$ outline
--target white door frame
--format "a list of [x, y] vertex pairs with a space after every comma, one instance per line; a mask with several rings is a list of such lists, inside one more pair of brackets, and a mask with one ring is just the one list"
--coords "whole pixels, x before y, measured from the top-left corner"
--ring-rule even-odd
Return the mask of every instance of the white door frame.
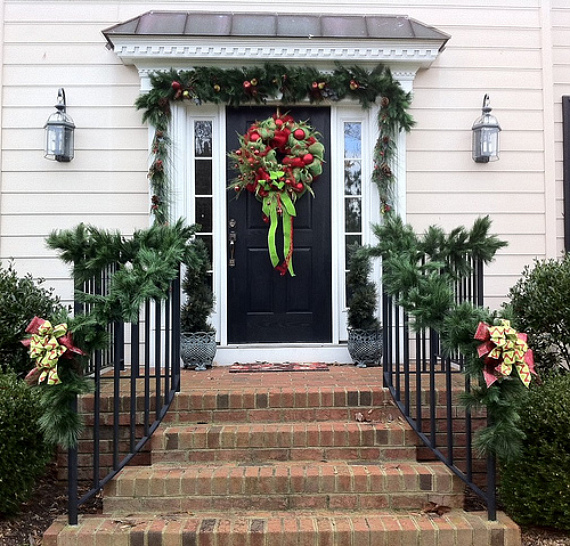
[[[211, 321], [216, 330], [219, 344], [216, 363], [220, 365], [230, 364], [236, 361], [250, 361], [263, 360], [278, 361], [293, 360], [306, 361], [351, 362], [346, 346], [345, 268], [344, 221], [344, 186], [343, 147], [345, 122], [362, 123], [362, 244], [374, 244], [371, 224], [381, 221], [379, 195], [371, 180], [373, 161], [373, 151], [378, 132], [377, 121], [378, 107], [363, 110], [359, 105], [348, 102], [331, 104], [331, 144], [326, 157], [331, 164], [331, 217], [332, 263], [331, 267], [332, 335], [332, 343], [274, 344], [257, 344], [245, 345], [227, 344], [227, 316], [225, 303], [227, 299], [227, 250], [226, 151], [226, 107], [218, 105], [173, 105], [171, 127], [172, 151], [170, 168], [172, 184], [172, 218], [185, 217], [190, 224], [195, 222], [193, 179], [193, 135], [194, 121], [211, 121], [213, 132], [212, 150], [213, 156], [213, 283], [216, 300], [215, 308]], [[405, 166], [401, 160], [397, 162], [398, 200], [396, 207], [401, 214], [405, 214]], [[405, 158], [405, 135], [399, 138], [399, 158]], [[374, 278], [379, 279], [380, 273], [377, 263]]]

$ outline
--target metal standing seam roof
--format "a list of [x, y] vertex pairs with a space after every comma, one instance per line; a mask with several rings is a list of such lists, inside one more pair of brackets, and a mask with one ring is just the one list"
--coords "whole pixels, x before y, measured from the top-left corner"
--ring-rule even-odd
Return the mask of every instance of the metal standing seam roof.
[[165, 11], [150, 11], [125, 22], [112, 26], [102, 32], [111, 44], [113, 36], [184, 36], [284, 38], [348, 39], [396, 40], [428, 40], [443, 41], [442, 49], [450, 36], [428, 25], [406, 16], [380, 15], [333, 15], [242, 13], [228, 13]]

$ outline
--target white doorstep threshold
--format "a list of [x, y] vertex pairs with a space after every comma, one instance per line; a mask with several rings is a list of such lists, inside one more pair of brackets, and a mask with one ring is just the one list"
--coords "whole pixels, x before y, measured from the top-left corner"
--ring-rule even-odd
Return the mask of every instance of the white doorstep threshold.
[[352, 362], [346, 344], [339, 345], [335, 344], [242, 344], [238, 345], [218, 346], [214, 362], [215, 366], [228, 366], [235, 363], [270, 362], [278, 363], [283, 362], [321, 362], [347, 364]]

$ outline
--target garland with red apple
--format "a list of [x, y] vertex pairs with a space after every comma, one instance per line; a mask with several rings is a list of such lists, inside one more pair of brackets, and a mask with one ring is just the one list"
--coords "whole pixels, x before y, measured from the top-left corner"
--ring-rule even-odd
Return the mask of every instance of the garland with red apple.
[[411, 102], [411, 94], [403, 90], [398, 81], [394, 79], [388, 67], [379, 65], [371, 71], [357, 66], [347, 67], [338, 64], [333, 72], [323, 72], [308, 66], [287, 66], [278, 64], [225, 69], [209, 66], [199, 67], [190, 70], [155, 72], [150, 77], [152, 89], [137, 98], [136, 107], [144, 111], [143, 121], [148, 121], [155, 129], [152, 150], [152, 159], [148, 174], [152, 193], [151, 202], [151, 211], [157, 223], [169, 223], [170, 185], [168, 175], [169, 140], [167, 135], [171, 114], [171, 104], [189, 102], [198, 105], [203, 103], [226, 104], [233, 106], [245, 104], [265, 104], [271, 100], [290, 106], [307, 101], [313, 104], [328, 104], [343, 100], [357, 101], [363, 108], [379, 105], [378, 120], [379, 136], [374, 149], [372, 181], [377, 186], [383, 214], [389, 212], [393, 206], [393, 190], [395, 182], [393, 167], [396, 149], [396, 139], [400, 131], [409, 131], [415, 123], [408, 112]]
[[[240, 148], [229, 155], [235, 162], [234, 167], [239, 173], [234, 182], [234, 188], [238, 195], [244, 191], [252, 193], [262, 204], [264, 222], [269, 223], [268, 244], [270, 259], [273, 266], [283, 276], [287, 271], [294, 277], [292, 258], [293, 250], [293, 223], [296, 215], [295, 202], [307, 192], [312, 193], [311, 184], [322, 172], [322, 165], [324, 158], [324, 146], [318, 140], [319, 134], [305, 122], [298, 122], [290, 115], [282, 115], [278, 112], [270, 118], [254, 123], [244, 135], [239, 136]], [[276, 246], [275, 237], [280, 218], [282, 222], [284, 243], [283, 260], [279, 257]]]

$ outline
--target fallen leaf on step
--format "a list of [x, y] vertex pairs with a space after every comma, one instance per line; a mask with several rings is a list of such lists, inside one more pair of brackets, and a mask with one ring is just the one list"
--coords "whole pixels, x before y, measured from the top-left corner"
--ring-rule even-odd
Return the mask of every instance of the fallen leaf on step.
[[441, 516], [451, 511], [451, 509], [449, 506], [441, 505], [437, 504], [433, 502], [429, 502], [428, 504], [424, 506], [423, 511], [425, 513], [433, 513], [438, 515]]

